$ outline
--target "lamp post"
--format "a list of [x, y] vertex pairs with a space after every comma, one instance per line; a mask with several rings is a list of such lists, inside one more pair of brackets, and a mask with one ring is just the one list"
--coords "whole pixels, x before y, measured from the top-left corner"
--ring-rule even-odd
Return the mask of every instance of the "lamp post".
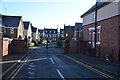
[[97, 38], [97, 3], [99, 2], [96, 2], [95, 7], [96, 5], [95, 12], [95, 42], [94, 46], [95, 48], [95, 52], [96, 56], [98, 56], [97, 53], [97, 44], [96, 46]]

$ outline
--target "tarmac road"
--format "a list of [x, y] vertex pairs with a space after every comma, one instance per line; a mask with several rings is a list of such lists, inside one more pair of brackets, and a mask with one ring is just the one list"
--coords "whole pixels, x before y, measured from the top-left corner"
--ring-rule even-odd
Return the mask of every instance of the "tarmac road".
[[68, 58], [63, 55], [63, 49], [57, 48], [47, 48], [43, 47], [41, 48], [37, 48], [32, 51], [28, 59], [18, 72], [11, 78], [13, 78], [22, 79], [20, 78], [29, 79], [44, 79], [42, 78], [46, 79], [50, 78], [66, 80], [66, 79], [70, 79], [74, 78], [79, 79], [79, 78], [84, 79], [97, 79], [95, 80], [106, 78], [102, 75], [98, 74], [98, 73], [91, 70], [87, 68], [80, 64], [79, 64], [72, 60]]

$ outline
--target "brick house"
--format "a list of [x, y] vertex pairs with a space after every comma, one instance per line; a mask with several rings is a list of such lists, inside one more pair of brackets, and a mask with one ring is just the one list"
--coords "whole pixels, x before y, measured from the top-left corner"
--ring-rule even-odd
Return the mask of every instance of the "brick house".
[[40, 37], [38, 32], [38, 28], [37, 28], [33, 26], [32, 25], [31, 23], [32, 33], [32, 39], [35, 40], [40, 41]]
[[64, 25], [64, 36], [65, 40], [67, 37], [69, 41], [70, 40], [74, 39], [74, 32], [75, 26], [69, 26], [71, 25], [68, 26]]
[[77, 40], [82, 39], [82, 27], [83, 29], [82, 23], [75, 23], [75, 27], [74, 34], [74, 39]]
[[12, 39], [15, 39], [20, 37], [24, 38], [24, 33], [23, 35], [24, 30], [24, 26], [22, 20], [22, 16], [14, 16], [2, 15], [2, 21], [3, 33], [3, 37], [8, 37]]
[[31, 35], [32, 33], [31, 25], [29, 21], [25, 21], [23, 22], [24, 26], [24, 36], [27, 36], [27, 38], [33, 36]]
[[43, 34], [44, 30], [42, 29], [38, 29], [39, 34], [40, 38], [40, 41], [43, 41]]
[[[119, 11], [120, 7], [120, 2], [97, 2], [97, 39], [96, 37], [97, 41], [96, 43], [97, 45], [97, 50], [98, 48], [96, 55], [96, 56], [100, 56], [98, 57], [108, 60], [116, 61], [120, 61], [120, 9]], [[84, 39], [85, 41], [89, 41], [90, 46], [93, 48], [96, 46], [94, 46], [95, 42], [95, 18], [96, 14], [95, 13], [96, 5], [95, 5], [91, 8], [85, 13], [81, 16], [83, 19], [83, 27], [84, 25], [83, 29]]]
[[24, 38], [26, 35], [29, 40], [30, 43], [32, 40], [31, 41], [32, 37], [32, 32], [31, 23], [29, 21], [25, 21], [23, 22], [24, 26]]
[[48, 38], [48, 41], [57, 41], [58, 35], [58, 29], [50, 29], [44, 28], [44, 40], [47, 40]]

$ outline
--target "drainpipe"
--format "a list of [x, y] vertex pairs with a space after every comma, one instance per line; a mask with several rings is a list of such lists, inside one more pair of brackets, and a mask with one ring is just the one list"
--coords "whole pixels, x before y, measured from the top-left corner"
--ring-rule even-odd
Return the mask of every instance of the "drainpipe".
[[97, 3], [99, 2], [96, 2], [96, 3], [95, 7], [96, 5], [95, 12], [95, 45], [94, 43], [95, 49], [95, 53], [97, 56], [97, 44], [96, 46], [97, 38]]

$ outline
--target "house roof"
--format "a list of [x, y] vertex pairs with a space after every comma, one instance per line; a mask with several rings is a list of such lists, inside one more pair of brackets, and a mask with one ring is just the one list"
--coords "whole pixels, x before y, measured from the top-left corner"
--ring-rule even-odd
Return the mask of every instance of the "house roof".
[[12, 16], [2, 15], [2, 25], [8, 27], [18, 27], [21, 19], [23, 17], [21, 16]]
[[83, 28], [82, 23], [75, 23], [75, 28], [78, 29], [82, 29]]
[[24, 26], [24, 29], [27, 29], [28, 30], [30, 23], [31, 22], [23, 22]]
[[33, 25], [32, 28], [32, 32], [36, 32], [37, 31], [37, 27], [36, 29]]
[[39, 34], [40, 33], [43, 33], [44, 30], [42, 29], [38, 29]]
[[[96, 7], [96, 4], [93, 6], [87, 11], [82, 15], [81, 14], [81, 18], [82, 18], [95, 11]], [[105, 6], [110, 3], [112, 2], [97, 2], [97, 9], [99, 9]]]
[[71, 25], [67, 26], [64, 25], [64, 31], [68, 30], [66, 29], [71, 29], [73, 32], [75, 28], [75, 26], [69, 26]]

